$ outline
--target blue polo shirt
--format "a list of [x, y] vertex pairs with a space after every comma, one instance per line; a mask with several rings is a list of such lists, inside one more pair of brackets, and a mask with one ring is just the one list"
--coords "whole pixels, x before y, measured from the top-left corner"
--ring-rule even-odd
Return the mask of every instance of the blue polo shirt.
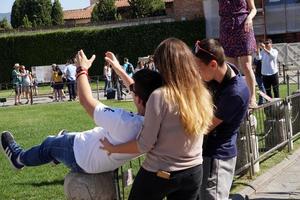
[[249, 90], [246, 83], [244, 79], [238, 71], [233, 65], [230, 65], [237, 75], [230, 79], [219, 84], [215, 84], [214, 91], [212, 91], [213, 95], [214, 103], [216, 107], [215, 116], [224, 121], [219, 125], [210, 133], [206, 137], [204, 142], [203, 151], [203, 156], [216, 158], [219, 159], [228, 159], [237, 156], [237, 146], [236, 144], [237, 136], [241, 122], [242, 122], [248, 109], [250, 94]]

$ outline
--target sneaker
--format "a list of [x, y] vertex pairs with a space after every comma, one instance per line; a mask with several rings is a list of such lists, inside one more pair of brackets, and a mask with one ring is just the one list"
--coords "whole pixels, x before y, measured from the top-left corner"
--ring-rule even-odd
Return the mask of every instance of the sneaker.
[[15, 141], [11, 133], [6, 131], [1, 134], [1, 148], [4, 153], [9, 160], [13, 168], [19, 170], [23, 168], [25, 166], [19, 162], [18, 161], [18, 157], [20, 153], [22, 150], [19, 146]]
[[[62, 129], [57, 135], [57, 136], [61, 136], [67, 133], [68, 132], [64, 129]], [[55, 166], [56, 165], [60, 164], [60, 162], [54, 159], [52, 159], [54, 160], [50, 163]]]

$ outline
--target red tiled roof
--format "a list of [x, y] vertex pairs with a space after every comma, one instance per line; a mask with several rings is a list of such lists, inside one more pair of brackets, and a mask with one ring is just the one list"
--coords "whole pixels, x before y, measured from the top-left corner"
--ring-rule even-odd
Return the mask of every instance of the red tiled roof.
[[130, 6], [128, 0], [117, 0], [115, 4], [117, 8], [123, 7], [127, 7]]
[[71, 10], [67, 10], [63, 11], [64, 15], [64, 20], [77, 19], [87, 19], [91, 18], [91, 14], [93, 9], [95, 5], [96, 4], [92, 5], [86, 8], [82, 9]]
[[[126, 7], [130, 6], [128, 0], [117, 0], [116, 3], [116, 7], [118, 8], [122, 7]], [[175, 1], [173, 0], [164, 0], [165, 3], [169, 3]]]

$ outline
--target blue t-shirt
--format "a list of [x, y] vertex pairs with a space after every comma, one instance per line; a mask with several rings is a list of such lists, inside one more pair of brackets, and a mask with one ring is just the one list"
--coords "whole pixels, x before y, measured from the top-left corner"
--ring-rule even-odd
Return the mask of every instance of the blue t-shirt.
[[216, 85], [213, 92], [214, 103], [216, 107], [215, 116], [224, 121], [219, 125], [210, 133], [206, 137], [204, 142], [203, 151], [203, 156], [216, 158], [219, 159], [227, 159], [235, 157], [237, 154], [237, 146], [236, 144], [237, 136], [241, 122], [242, 122], [248, 109], [250, 93], [244, 78], [240, 75], [238, 71], [234, 66], [230, 65], [237, 75], [234, 77], [228, 80]]

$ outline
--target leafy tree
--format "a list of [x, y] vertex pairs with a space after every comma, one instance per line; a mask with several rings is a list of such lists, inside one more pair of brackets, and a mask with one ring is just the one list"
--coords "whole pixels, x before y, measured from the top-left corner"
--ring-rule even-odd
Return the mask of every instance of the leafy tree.
[[15, 1], [12, 7], [11, 16], [11, 23], [14, 28], [16, 28], [22, 25], [23, 16], [22, 18], [21, 13], [21, 8], [20, 1], [22, 0], [15, 0]]
[[51, 16], [52, 20], [52, 25], [60, 25], [64, 24], [63, 14], [63, 10], [59, 0], [55, 0], [52, 6]]
[[32, 24], [28, 18], [28, 17], [29, 16], [25, 15], [22, 21], [22, 27], [27, 28], [32, 28]]
[[22, 23], [25, 16], [26, 14], [29, 21], [37, 26], [47, 26], [51, 25], [52, 21], [51, 20], [51, 11], [52, 7], [51, 0], [16, 0], [13, 5], [12, 10], [11, 18], [13, 27], [18, 27], [25, 24]]
[[11, 25], [10, 24], [6, 18], [3, 18], [0, 22], [0, 29], [4, 29], [7, 30], [12, 29]]
[[165, 4], [163, 0], [129, 0], [129, 3], [132, 10], [133, 17], [137, 18], [141, 18], [146, 17], [159, 15], [164, 13], [165, 8]]
[[115, 0], [99, 0], [95, 6], [92, 12], [92, 22], [107, 21], [112, 20], [116, 20], [117, 18], [117, 9], [115, 5]]

